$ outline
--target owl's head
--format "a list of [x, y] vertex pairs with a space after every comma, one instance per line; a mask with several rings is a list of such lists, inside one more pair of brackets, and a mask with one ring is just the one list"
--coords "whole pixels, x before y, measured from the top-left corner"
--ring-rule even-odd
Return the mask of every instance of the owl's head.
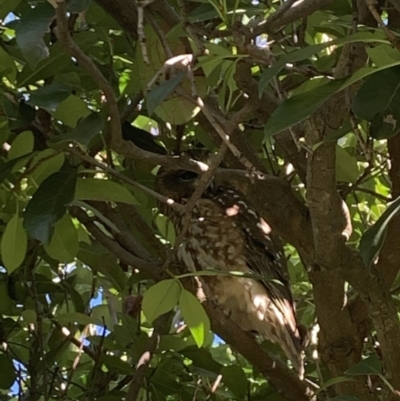
[[179, 202], [183, 199], [187, 199], [191, 197], [197, 186], [199, 181], [200, 176], [198, 173], [186, 170], [170, 170], [162, 168], [158, 172], [155, 183], [155, 187], [156, 191], [162, 194]]
[[[187, 199], [191, 197], [193, 193], [196, 189], [199, 183], [201, 175], [193, 171], [161, 167], [156, 177], [155, 186], [156, 191], [179, 202], [183, 199]], [[212, 154], [211, 152], [205, 149], [193, 149], [181, 154], [181, 157], [183, 157], [201, 164], [205, 171], [210, 163]]]

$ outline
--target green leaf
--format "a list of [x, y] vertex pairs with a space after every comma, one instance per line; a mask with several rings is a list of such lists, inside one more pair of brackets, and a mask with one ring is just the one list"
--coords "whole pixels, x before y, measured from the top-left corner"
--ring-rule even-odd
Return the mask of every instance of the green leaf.
[[0, 183], [7, 179], [12, 172], [14, 168], [20, 161], [26, 160], [30, 157], [29, 153], [28, 155], [24, 155], [4, 163], [4, 162], [0, 164]]
[[[268, 121], [265, 127], [265, 139], [269, 138], [285, 129], [295, 125], [302, 121], [321, 107], [326, 101], [331, 96], [342, 88], [344, 84], [345, 80], [335, 80], [337, 81], [332, 81], [310, 90], [294, 96], [284, 101], [274, 112]], [[325, 81], [322, 77], [321, 79]]]
[[19, 267], [23, 261], [25, 257], [27, 249], [27, 235], [23, 227], [22, 218], [19, 218], [18, 215], [14, 215], [10, 220], [7, 225], [3, 235], [1, 239], [1, 249], [2, 259], [8, 273], [9, 274]]
[[86, 10], [89, 6], [91, 2], [91, 0], [68, 0], [67, 3], [67, 11], [73, 13], [80, 13]]
[[353, 381], [354, 381], [358, 380], [352, 377], [344, 376], [339, 376], [328, 380], [321, 385], [316, 392], [317, 394], [321, 392], [326, 390], [329, 387], [339, 383]]
[[28, 154], [33, 151], [34, 143], [34, 139], [32, 131], [24, 131], [16, 136], [16, 137], [12, 143], [11, 148], [8, 154], [8, 159], [11, 160], [19, 158]]
[[291, 64], [292, 63], [308, 59], [323, 50], [331, 46], [340, 47], [348, 43], [362, 42], [367, 43], [380, 43], [388, 44], [387, 39], [379, 32], [372, 33], [367, 31], [365, 32], [359, 32], [350, 36], [314, 45], [308, 46], [284, 55], [280, 56], [272, 66], [264, 71], [260, 78], [258, 92], [260, 97], [268, 84], [273, 77], [276, 76], [287, 63]]
[[10, 358], [2, 354], [0, 354], [0, 369], [1, 373], [0, 378], [0, 388], [2, 389], [9, 390], [10, 388], [13, 384], [16, 379], [16, 375], [15, 370], [13, 363]]
[[330, 398], [326, 401], [362, 401], [361, 399], [355, 396], [351, 395], [339, 395], [332, 398]]
[[26, 325], [32, 324], [36, 324], [37, 322], [37, 312], [31, 309], [27, 309], [21, 312], [21, 316], [23, 320]]
[[356, 115], [372, 123], [369, 131], [371, 136], [376, 139], [386, 139], [398, 133], [400, 129], [400, 66], [390, 68], [377, 72], [368, 78], [358, 92], [353, 101], [352, 108]]
[[61, 83], [55, 83], [41, 87], [34, 91], [30, 92], [29, 99], [27, 103], [38, 107], [42, 108], [50, 113], [56, 111], [57, 107], [61, 103], [70, 96], [71, 90], [71, 86]]
[[71, 95], [59, 105], [57, 109], [53, 114], [54, 119], [61, 121], [68, 126], [74, 128], [76, 127], [80, 119], [85, 118], [91, 114], [90, 110], [88, 108], [86, 103], [80, 98], [74, 95]]
[[[301, 122], [321, 107], [330, 97], [358, 81], [382, 70], [400, 65], [400, 61], [379, 68], [365, 67], [358, 70], [350, 77], [337, 80], [333, 80], [329, 82], [305, 92], [295, 95], [281, 103], [271, 116], [266, 125], [264, 130], [266, 139], [284, 130]], [[325, 78], [320, 78], [321, 82], [325, 82]]]
[[187, 290], [183, 289], [180, 295], [179, 304], [180, 309], [183, 317], [198, 347], [202, 346], [210, 329], [210, 322], [208, 317], [203, 307], [197, 298]]
[[222, 367], [221, 373], [223, 376], [223, 381], [232, 392], [237, 399], [245, 399], [247, 394], [248, 390], [247, 378], [243, 370], [240, 366], [236, 365], [230, 365]]
[[54, 232], [50, 242], [44, 245], [44, 248], [47, 254], [55, 260], [65, 263], [72, 262], [78, 253], [79, 249], [78, 237], [78, 233], [72, 221], [70, 216], [67, 214], [54, 225]]
[[387, 208], [373, 226], [366, 231], [364, 233], [360, 241], [359, 250], [364, 263], [369, 270], [379, 253], [384, 243], [386, 236], [388, 223], [400, 212], [400, 196], [395, 200], [387, 204]]
[[175, 279], [170, 279], [166, 280], [163, 280], [149, 288], [144, 295], [142, 303], [142, 309], [147, 320], [151, 323], [158, 317], [172, 310], [178, 303], [181, 290], [180, 284]]
[[48, 141], [49, 145], [64, 142], [70, 143], [71, 142], [77, 143], [87, 147], [92, 139], [102, 131], [104, 127], [104, 122], [100, 114], [96, 113], [92, 113], [79, 122], [76, 128], [69, 132], [55, 136], [50, 140]]
[[351, 156], [346, 150], [340, 146], [336, 146], [336, 175], [338, 181], [350, 182], [352, 183], [356, 182], [359, 175], [358, 165], [357, 164], [357, 160], [355, 156]]
[[4, 0], [0, 1], [0, 19], [3, 20], [4, 20], [7, 15], [12, 11], [16, 9], [21, 1], [22, 0]]
[[170, 79], [165, 81], [161, 84], [153, 89], [152, 91], [147, 94], [146, 98], [146, 102], [149, 115], [153, 113], [156, 107], [162, 103], [175, 89], [182, 81], [187, 74], [185, 72], [181, 72]]
[[171, 221], [168, 217], [162, 214], [158, 214], [155, 219], [155, 223], [162, 236], [172, 245], [174, 245], [176, 238], [176, 234], [175, 229], [172, 222]]
[[102, 355], [100, 359], [107, 367], [109, 370], [114, 371], [120, 374], [127, 375], [132, 375], [134, 372], [134, 368], [128, 363], [120, 359], [119, 357], [111, 355]]
[[38, 154], [32, 161], [31, 165], [33, 170], [30, 176], [31, 180], [32, 178], [36, 184], [40, 184], [48, 177], [52, 174], [60, 170], [64, 163], [65, 159], [65, 153], [59, 153], [51, 149], [45, 149]]
[[78, 255], [78, 259], [96, 271], [102, 273], [116, 289], [120, 292], [125, 288], [127, 281], [126, 276], [118, 262], [117, 258], [109, 253], [107, 250], [96, 243], [91, 245], [81, 243]]
[[94, 318], [89, 316], [82, 313], [74, 312], [70, 312], [72, 313], [59, 313], [57, 316], [57, 320], [58, 320], [60, 324], [65, 324], [70, 323], [82, 325], [86, 326], [87, 325], [93, 324], [101, 326], [103, 326], [103, 322], [99, 319]]
[[77, 175], [75, 170], [69, 170], [55, 173], [46, 178], [37, 190], [28, 204], [24, 214], [24, 226], [27, 231], [32, 237], [45, 243], [49, 242], [54, 228], [54, 224], [64, 216], [68, 204], [72, 202], [75, 190]]
[[89, 178], [84, 179], [80, 177], [77, 181], [75, 196], [75, 199], [80, 200], [88, 200], [103, 201], [118, 202], [130, 204], [139, 204], [130, 191], [120, 184], [109, 180]]
[[35, 68], [39, 62], [49, 56], [49, 51], [43, 39], [45, 32], [48, 30], [50, 23], [54, 16], [54, 8], [49, 3], [45, 2], [45, 3], [38, 4], [23, 15], [16, 28], [16, 40], [21, 51], [31, 67]]
[[377, 355], [371, 355], [371, 356], [363, 360], [349, 368], [345, 373], [349, 375], [382, 375], [382, 367], [379, 359]]

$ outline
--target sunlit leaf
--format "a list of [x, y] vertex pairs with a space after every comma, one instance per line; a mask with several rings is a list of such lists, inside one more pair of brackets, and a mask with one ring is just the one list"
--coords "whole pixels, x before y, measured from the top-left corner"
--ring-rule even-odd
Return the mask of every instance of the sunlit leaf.
[[32, 152], [33, 151], [34, 141], [33, 133], [30, 131], [24, 131], [16, 136], [13, 142], [10, 150], [8, 154], [8, 159], [10, 160], [17, 159]]
[[44, 248], [47, 254], [55, 260], [65, 263], [72, 262], [76, 256], [79, 250], [78, 235], [77, 230], [71, 220], [70, 216], [67, 213], [62, 219], [55, 223], [54, 227], [54, 231], [51, 239], [49, 243], [44, 245]]
[[183, 318], [189, 329], [198, 346], [201, 347], [204, 343], [207, 334], [210, 329], [210, 322], [208, 317], [203, 307], [197, 298], [187, 290], [183, 289], [180, 295], [179, 303], [179, 307], [182, 313]]
[[120, 184], [113, 181], [100, 179], [87, 178], [85, 179], [78, 179], [76, 187], [75, 199], [82, 200], [90, 200], [103, 201], [118, 202], [130, 204], [138, 204], [138, 202], [129, 190]]
[[163, 280], [149, 288], [144, 295], [142, 303], [142, 309], [148, 321], [151, 323], [158, 317], [170, 311], [178, 304], [181, 288], [178, 282], [172, 278], [168, 280]]
[[6, 228], [3, 235], [1, 239], [1, 254], [3, 262], [9, 274], [13, 272], [17, 268], [21, 265], [25, 257], [27, 249], [27, 235], [23, 227], [22, 219], [16, 215], [14, 215], [7, 224]]

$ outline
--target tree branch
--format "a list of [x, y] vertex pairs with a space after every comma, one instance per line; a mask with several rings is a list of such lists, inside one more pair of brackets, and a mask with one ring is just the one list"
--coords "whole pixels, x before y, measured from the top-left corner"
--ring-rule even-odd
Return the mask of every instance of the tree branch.
[[222, 338], [249, 361], [253, 366], [257, 368], [260, 372], [282, 395], [285, 400], [292, 401], [308, 401], [312, 399], [313, 395], [311, 390], [304, 381], [300, 381], [296, 374], [287, 368], [283, 363], [267, 354], [254, 339], [242, 330], [218, 308], [214, 306], [212, 302], [206, 300], [203, 304], [210, 319], [213, 331]]
[[275, 31], [299, 19], [308, 17], [310, 15], [314, 12], [329, 6], [335, 2], [335, 0], [305, 0], [299, 2], [283, 13], [277, 18], [272, 17], [274, 14], [262, 24], [255, 28], [253, 32], [253, 36], [255, 37], [263, 33], [270, 33]]

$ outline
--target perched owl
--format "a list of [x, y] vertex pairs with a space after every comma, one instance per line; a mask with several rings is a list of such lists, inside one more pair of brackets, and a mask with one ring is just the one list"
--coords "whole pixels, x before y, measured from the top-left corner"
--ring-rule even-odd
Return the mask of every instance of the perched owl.
[[[296, 319], [295, 308], [289, 284], [285, 257], [278, 241], [272, 236], [270, 227], [257, 213], [240, 192], [228, 186], [218, 186], [210, 185], [197, 202], [191, 214], [191, 220], [183, 241], [177, 250], [177, 258], [191, 271], [209, 270], [230, 271], [238, 271], [248, 274], [254, 274], [256, 278], [221, 275], [211, 276], [201, 276], [204, 291], [208, 299], [215, 301], [234, 322], [244, 331], [255, 332], [272, 342], [279, 344], [301, 377], [304, 373], [302, 346], [302, 335]], [[156, 179], [156, 189], [162, 194], [183, 204], [191, 197], [199, 181], [199, 175], [193, 172], [181, 170], [169, 170], [161, 168]], [[163, 210], [171, 219], [178, 234], [182, 228], [182, 214], [163, 205]]]

